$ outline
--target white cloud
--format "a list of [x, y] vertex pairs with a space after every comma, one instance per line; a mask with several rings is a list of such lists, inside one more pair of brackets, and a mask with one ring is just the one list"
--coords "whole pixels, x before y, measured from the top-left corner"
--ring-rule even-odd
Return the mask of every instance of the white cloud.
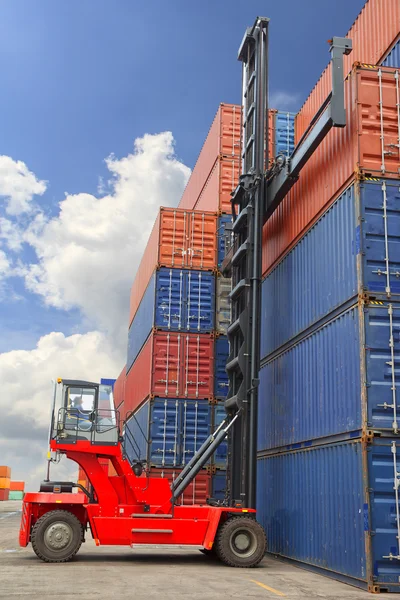
[[23, 239], [23, 233], [16, 223], [10, 220], [0, 216], [0, 238], [4, 243], [8, 249], [14, 252], [18, 252], [21, 248]]
[[[40, 479], [44, 473], [52, 395], [52, 379], [59, 377], [99, 381], [101, 377], [112, 377], [118, 373], [121, 364], [108, 345], [106, 337], [101, 332], [92, 332], [65, 337], [62, 333], [54, 332], [41, 338], [34, 349], [29, 351], [18, 350], [0, 354], [0, 380], [2, 384], [2, 393], [0, 397], [0, 449], [1, 463], [10, 465], [14, 470], [14, 478], [27, 478], [32, 489], [36, 489]], [[38, 467], [42, 471], [38, 480]], [[63, 464], [62, 469], [72, 469]]]
[[119, 159], [111, 157], [105, 161], [111, 174], [111, 194], [100, 197], [85, 193], [67, 196], [60, 203], [60, 214], [48, 221], [42, 214], [36, 216], [25, 236], [25, 240], [35, 249], [39, 263], [30, 265], [26, 270], [26, 284], [30, 291], [41, 295], [47, 304], [62, 309], [78, 308], [97, 327], [115, 337], [126, 330], [128, 316], [129, 290], [160, 205], [169, 206], [177, 204], [190, 173], [190, 169], [177, 160], [174, 154], [173, 138], [170, 132], [147, 136], [136, 140], [134, 152], [126, 157]]
[[13, 215], [19, 215], [22, 213], [30, 211], [32, 207], [31, 202], [34, 195], [42, 195], [46, 190], [46, 182], [40, 180], [31, 172], [23, 161], [15, 161], [9, 156], [0, 155], [0, 197], [5, 198], [5, 209], [8, 214]]
[[269, 97], [269, 106], [271, 109], [275, 109], [283, 111], [287, 110], [288, 111], [297, 112], [299, 108], [299, 104], [300, 98], [299, 94], [294, 94], [288, 93], [284, 91], [277, 91], [271, 93]]

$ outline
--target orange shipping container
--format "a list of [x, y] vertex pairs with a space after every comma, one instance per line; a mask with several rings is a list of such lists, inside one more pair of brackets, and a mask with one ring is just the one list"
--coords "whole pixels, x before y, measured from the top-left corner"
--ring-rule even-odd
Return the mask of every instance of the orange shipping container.
[[[348, 56], [344, 56], [344, 72], [346, 76], [355, 62], [365, 63], [375, 65], [380, 63], [394, 39], [398, 36], [400, 28], [400, 0], [368, 0], [347, 34], [353, 43], [353, 50]], [[295, 138], [297, 143], [309, 125], [311, 120], [331, 91], [331, 62], [325, 70], [297, 115], [295, 121]]]
[[10, 488], [8, 488], [12, 491], [24, 491], [25, 486], [25, 482], [23, 481], [11, 481], [10, 484]]
[[189, 209], [193, 209], [210, 174], [217, 160], [222, 156], [239, 159], [240, 155], [241, 123], [241, 108], [239, 105], [227, 104], [221, 104], [217, 112], [187, 185], [185, 189], [179, 204], [179, 208]]
[[0, 477], [12, 478], [11, 477], [11, 468], [7, 466], [0, 466]]
[[125, 391], [126, 369], [125, 365], [122, 370], [114, 384], [113, 395], [115, 408], [118, 410], [120, 406], [124, 400]]
[[0, 477], [0, 489], [5, 489], [9, 490], [10, 486], [10, 478], [8, 477]]
[[[263, 236], [263, 275], [267, 274], [280, 258], [284, 255], [353, 178], [355, 173], [379, 177], [398, 178], [400, 171], [400, 161], [399, 136], [400, 118], [397, 106], [400, 80], [396, 78], [396, 70], [388, 68], [371, 68], [355, 67], [345, 82], [345, 92], [347, 115], [347, 125], [344, 129], [336, 128], [331, 130], [301, 172], [299, 180], [285, 198], [264, 227]], [[380, 103], [382, 97], [382, 111]]]
[[130, 309], [130, 324], [133, 319], [154, 270], [160, 266], [182, 269], [212, 270], [216, 269], [217, 251], [217, 215], [210, 212], [188, 211], [179, 209], [161, 208], [151, 233], [131, 290]]
[[234, 159], [223, 157], [217, 159], [211, 172], [194, 207], [197, 210], [217, 211], [224, 213], [231, 213], [231, 193], [237, 187], [239, 178], [241, 161], [237, 158]]

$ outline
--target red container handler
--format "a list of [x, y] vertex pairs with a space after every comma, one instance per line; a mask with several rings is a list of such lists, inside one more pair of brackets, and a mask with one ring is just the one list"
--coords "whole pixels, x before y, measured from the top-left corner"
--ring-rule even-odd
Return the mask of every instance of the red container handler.
[[9, 489], [0, 489], [0, 501], [7, 501], [9, 498]]
[[179, 208], [193, 209], [217, 161], [223, 156], [227, 158], [239, 160], [240, 156], [241, 140], [241, 106], [232, 104], [221, 104], [217, 112], [194, 168], [183, 194], [179, 204]]
[[139, 406], [149, 397], [154, 396], [178, 398], [213, 398], [213, 379], [214, 337], [210, 334], [186, 334], [154, 331], [150, 335], [127, 375], [124, 408], [125, 413], [134, 410]]
[[[206, 470], [199, 471], [199, 473], [178, 499], [177, 504], [189, 505], [198, 504], [205, 504], [207, 499], [211, 494], [211, 477]], [[152, 468], [150, 471], [150, 477], [157, 477], [166, 478], [171, 483], [176, 479], [181, 472], [179, 469], [157, 468]]]
[[[397, 106], [397, 95], [400, 82], [395, 73], [400, 75], [400, 71], [392, 68], [367, 67], [356, 65], [345, 82], [345, 101], [347, 113], [347, 124], [345, 128], [333, 128], [328, 134], [302, 170], [298, 181], [267, 222], [263, 231], [263, 274], [267, 275], [275, 265], [328, 207], [355, 176], [383, 177], [398, 179], [400, 171], [400, 151], [398, 144], [400, 118]], [[380, 104], [382, 98], [382, 111]]]
[[195, 211], [167, 208], [161, 208], [148, 241], [131, 290], [130, 307], [130, 317], [129, 324], [132, 322], [154, 270], [162, 266], [180, 269], [215, 270], [217, 263], [217, 216], [216, 212]]
[[[352, 39], [353, 49], [350, 55], [344, 56], [344, 74], [347, 75], [355, 62], [365, 63], [374, 65], [379, 64], [399, 32], [400, 16], [400, 0], [368, 0], [347, 34], [348, 38]], [[295, 139], [297, 143], [309, 125], [314, 116], [331, 91], [331, 62], [325, 70], [297, 115], [295, 121]]]

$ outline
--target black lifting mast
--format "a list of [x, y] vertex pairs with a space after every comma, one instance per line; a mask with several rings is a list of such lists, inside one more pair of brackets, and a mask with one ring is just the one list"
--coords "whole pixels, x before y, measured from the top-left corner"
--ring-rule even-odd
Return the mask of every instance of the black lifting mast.
[[231, 307], [232, 321], [228, 329], [230, 352], [226, 368], [229, 378], [229, 390], [225, 406], [228, 416], [235, 419], [230, 428], [229, 434], [227, 502], [231, 505], [240, 505], [249, 508], [256, 508], [257, 424], [257, 413], [260, 361], [261, 301], [261, 285], [262, 271], [261, 258], [263, 225], [273, 212], [296, 181], [302, 168], [332, 127], [344, 127], [346, 123], [344, 100], [343, 54], [351, 53], [352, 43], [348, 38], [335, 38], [331, 39], [332, 71], [332, 91], [312, 120], [308, 129], [289, 158], [280, 156], [269, 165], [268, 146], [268, 18], [258, 17], [252, 28], [247, 29], [237, 57], [242, 63], [243, 80], [242, 85], [243, 126], [242, 145], [242, 174], [239, 179], [239, 185], [232, 194], [232, 210], [233, 218], [232, 233], [228, 233], [233, 239], [222, 266], [223, 274], [232, 277]]

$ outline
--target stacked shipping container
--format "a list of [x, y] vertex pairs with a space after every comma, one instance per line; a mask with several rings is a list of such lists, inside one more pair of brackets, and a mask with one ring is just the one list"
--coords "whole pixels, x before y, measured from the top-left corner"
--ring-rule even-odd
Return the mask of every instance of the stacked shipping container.
[[[299, 180], [265, 226], [263, 250], [262, 349], [258, 433], [258, 516], [266, 530], [270, 552], [372, 591], [400, 591], [400, 529], [398, 489], [398, 462], [400, 458], [399, 372], [400, 290], [400, 77], [397, 45], [389, 45], [400, 29], [400, 6], [397, 2], [369, 0], [349, 33], [355, 50], [346, 60], [345, 92], [348, 124], [344, 130], [331, 131], [302, 172]], [[317, 109], [328, 94], [330, 77], [328, 68], [295, 120], [296, 138], [300, 138]], [[383, 66], [351, 65], [348, 61], [376, 62], [384, 55]], [[370, 35], [379, 29], [381, 36]]]

